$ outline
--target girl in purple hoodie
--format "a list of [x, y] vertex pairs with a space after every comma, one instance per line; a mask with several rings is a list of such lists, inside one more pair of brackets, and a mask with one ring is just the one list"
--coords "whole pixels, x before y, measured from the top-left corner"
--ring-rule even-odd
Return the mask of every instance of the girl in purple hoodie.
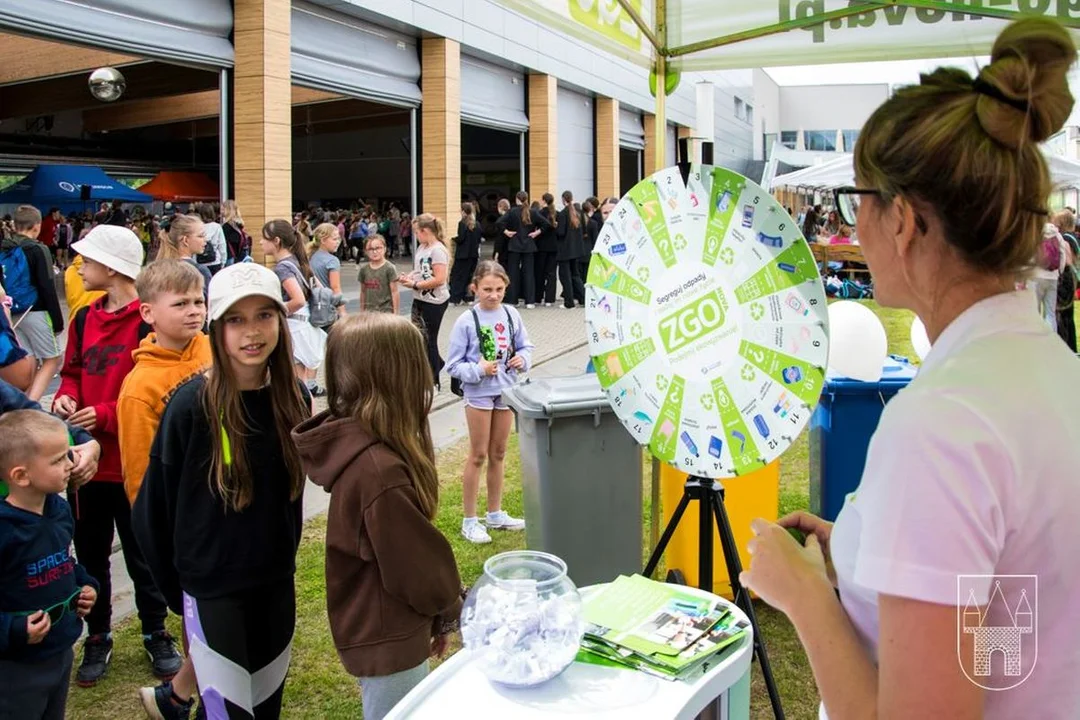
[[[521, 531], [525, 526], [524, 520], [510, 516], [501, 507], [504, 478], [504, 459], [513, 416], [502, 400], [502, 392], [515, 384], [530, 367], [532, 346], [517, 308], [502, 303], [509, 281], [506, 271], [496, 261], [484, 260], [479, 263], [473, 277], [472, 286], [477, 302], [471, 310], [459, 316], [452, 330], [446, 369], [450, 376], [461, 382], [466, 404], [466, 415], [470, 439], [470, 453], [463, 472], [464, 517], [461, 530], [463, 537], [474, 543], [491, 543], [487, 529]], [[486, 528], [477, 519], [477, 501], [480, 473], [486, 462], [487, 507]]]

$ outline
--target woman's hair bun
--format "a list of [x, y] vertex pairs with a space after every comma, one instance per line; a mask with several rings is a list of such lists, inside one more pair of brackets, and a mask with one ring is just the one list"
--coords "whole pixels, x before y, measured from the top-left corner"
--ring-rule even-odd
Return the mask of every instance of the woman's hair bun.
[[1003, 146], [1016, 149], [1026, 142], [1042, 142], [1061, 129], [1071, 113], [1074, 101], [1068, 85], [1068, 71], [1077, 58], [1076, 47], [1068, 31], [1057, 22], [1043, 18], [1027, 18], [1009, 24], [997, 38], [991, 53], [991, 63], [980, 71], [979, 79], [997, 89], [1005, 97], [1028, 105], [1027, 113], [987, 94], [979, 94], [976, 104], [976, 114], [981, 125], [988, 135]]

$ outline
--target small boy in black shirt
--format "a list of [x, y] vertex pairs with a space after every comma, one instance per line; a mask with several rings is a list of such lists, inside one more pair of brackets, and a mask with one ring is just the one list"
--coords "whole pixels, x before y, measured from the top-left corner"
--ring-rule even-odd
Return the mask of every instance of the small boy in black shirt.
[[63, 720], [73, 658], [72, 646], [82, 633], [82, 620], [97, 599], [97, 583], [71, 555], [74, 522], [67, 502], [59, 495], [67, 488], [73, 464], [69, 446], [70, 440], [65, 424], [55, 417], [36, 410], [17, 410], [0, 415], [0, 480], [8, 493], [0, 502], [0, 719]]

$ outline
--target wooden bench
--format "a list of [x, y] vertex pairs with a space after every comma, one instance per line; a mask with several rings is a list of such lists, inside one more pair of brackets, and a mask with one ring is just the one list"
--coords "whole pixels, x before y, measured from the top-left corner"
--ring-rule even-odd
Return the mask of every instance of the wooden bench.
[[[859, 263], [865, 265], [866, 263], [861, 247], [857, 245], [830, 245], [821, 243], [811, 242], [810, 247], [816, 261], [822, 264], [823, 273], [827, 271], [827, 262]], [[846, 274], [849, 278], [859, 274], [865, 275], [867, 280], [871, 278], [867, 268], [855, 267], [844, 267], [838, 273]]]

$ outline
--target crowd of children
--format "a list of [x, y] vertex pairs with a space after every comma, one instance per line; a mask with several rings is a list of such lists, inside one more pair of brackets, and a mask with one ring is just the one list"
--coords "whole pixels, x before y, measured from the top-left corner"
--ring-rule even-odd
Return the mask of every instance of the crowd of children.
[[[415, 219], [421, 242], [417, 273], [401, 276], [386, 258], [386, 240], [377, 232], [367, 238], [360, 272], [362, 313], [336, 318], [325, 349], [328, 410], [312, 419], [312, 395], [298, 359], [293, 318], [306, 311], [313, 283], [339, 289], [340, 265], [316, 257], [335, 254], [341, 235], [334, 226], [314, 228], [317, 247], [310, 263], [303, 240], [286, 220], [267, 223], [260, 238], [275, 270], [253, 263], [234, 263], [210, 272], [197, 261], [207, 242], [207, 221], [176, 214], [162, 240], [159, 258], [144, 266], [144, 243], [123, 225], [98, 224], [71, 247], [77, 255], [79, 288], [70, 322], [60, 386], [49, 413], [0, 380], [0, 478], [8, 491], [0, 508], [0, 718], [62, 718], [71, 674], [80, 686], [92, 686], [107, 674], [112, 655], [110, 558], [115, 528], [120, 537], [151, 670], [163, 682], [140, 692], [141, 703], [151, 718], [189, 718], [195, 705], [208, 718], [278, 718], [295, 629], [295, 559], [302, 528], [302, 497], [306, 476], [331, 493], [327, 538], [327, 591], [331, 630], [342, 662], [360, 684], [366, 718], [381, 718], [428, 673], [427, 657], [444, 655], [465, 595], [450, 545], [435, 526], [439, 486], [428, 419], [435, 385], [427, 325], [398, 316], [398, 285], [448, 293], [443, 224], [429, 215]], [[500, 264], [480, 260], [467, 288], [478, 304], [458, 320], [452, 332], [449, 369], [466, 398], [471, 451], [464, 473], [465, 517], [461, 534], [472, 542], [490, 542], [489, 530], [521, 530], [525, 523], [502, 510], [503, 461], [512, 420], [500, 394], [529, 369], [532, 346], [518, 309], [501, 304], [510, 280]], [[168, 609], [183, 617], [185, 658], [164, 626]], [[482, 525], [476, 511], [480, 472], [487, 463], [487, 514]], [[79, 664], [71, 648], [88, 625]]]

